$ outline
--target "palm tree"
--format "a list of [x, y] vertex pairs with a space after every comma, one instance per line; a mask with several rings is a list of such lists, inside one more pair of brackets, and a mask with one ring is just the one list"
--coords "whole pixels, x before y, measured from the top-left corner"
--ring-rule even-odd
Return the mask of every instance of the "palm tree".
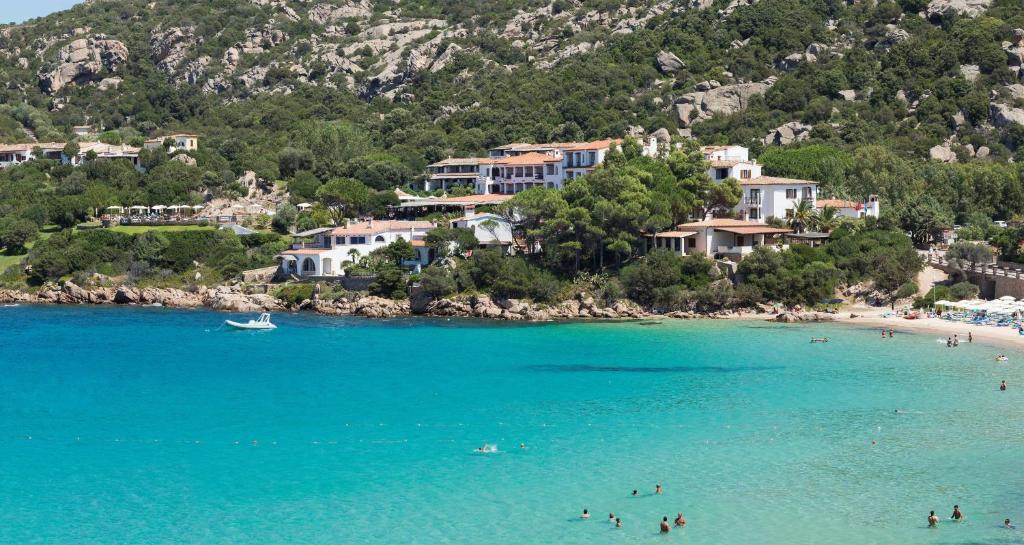
[[796, 206], [793, 210], [792, 215], [789, 219], [789, 225], [798, 233], [802, 233], [809, 225], [812, 221], [815, 213], [810, 200], [803, 199], [796, 202]]
[[822, 232], [829, 233], [840, 225], [842, 219], [839, 215], [838, 209], [829, 206], [828, 205], [815, 214], [811, 223], [813, 229]]
[[348, 251], [348, 255], [349, 255], [353, 264], [358, 264], [359, 262], [360, 254], [358, 250], [354, 248], [353, 248]]

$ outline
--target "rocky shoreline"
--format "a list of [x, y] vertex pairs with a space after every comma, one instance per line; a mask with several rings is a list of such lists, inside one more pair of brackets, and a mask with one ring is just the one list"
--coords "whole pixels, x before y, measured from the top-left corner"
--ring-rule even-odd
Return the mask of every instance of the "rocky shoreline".
[[60, 285], [49, 284], [34, 292], [0, 288], [0, 304], [123, 305], [163, 306], [173, 308], [206, 308], [219, 311], [247, 313], [285, 311], [310, 311], [325, 315], [382, 318], [413, 316], [482, 318], [499, 320], [540, 322], [589, 319], [632, 320], [664, 318], [687, 319], [721, 319], [750, 318], [789, 323], [798, 322], [831, 321], [837, 319], [834, 314], [791, 311], [777, 313], [770, 307], [764, 306], [748, 311], [725, 310], [713, 312], [679, 311], [664, 313], [651, 312], [630, 301], [619, 301], [609, 306], [602, 305], [582, 292], [574, 298], [554, 305], [547, 305], [511, 299], [507, 300], [493, 299], [485, 294], [442, 299], [416, 298], [412, 300], [394, 300], [373, 296], [328, 300], [315, 297], [298, 303], [290, 303], [265, 293], [250, 293], [238, 285], [202, 287], [192, 290], [173, 288], [138, 288], [129, 286], [84, 288], [69, 281]]

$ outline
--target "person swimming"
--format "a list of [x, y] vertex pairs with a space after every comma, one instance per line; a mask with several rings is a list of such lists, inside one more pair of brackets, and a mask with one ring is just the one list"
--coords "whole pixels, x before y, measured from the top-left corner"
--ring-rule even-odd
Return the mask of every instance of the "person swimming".
[[616, 518], [614, 514], [615, 513], [611, 513], [610, 512], [608, 521], [614, 523]]
[[953, 338], [953, 347], [958, 347], [959, 345], [959, 340], [957, 335], [954, 335]]
[[811, 343], [825, 343], [829, 342], [829, 338], [828, 337], [816, 338], [812, 337], [811, 339]]
[[1015, 526], [1011, 524], [1011, 520], [1008, 518], [1006, 518], [1003, 524], [1004, 528], [1009, 529], [1015, 529]]
[[938, 521], [939, 523], [939, 518], [936, 516], [934, 511], [931, 511], [929, 516], [927, 520], [928, 520], [928, 526], [931, 527], [937, 527]]
[[663, 493], [662, 487], [660, 483], [657, 483], [656, 486], [655, 494], [659, 494], [659, 495]]
[[674, 521], [674, 525], [678, 527], [685, 527], [686, 523], [686, 521], [681, 512], [679, 513], [678, 513], [676, 518]]
[[952, 339], [953, 338], [949, 337], [947, 339], [946, 345], [947, 343], [947, 347], [952, 347], [953, 345]]
[[893, 338], [894, 334], [894, 332], [892, 328], [889, 328], [888, 333], [889, 338]]
[[583, 509], [582, 513], [580, 517], [581, 519], [586, 520], [590, 519], [590, 515], [588, 511], [588, 509]]
[[670, 527], [669, 525], [667, 516], [665, 516], [661, 522], [660, 525], [660, 532], [663, 533], [669, 533], [670, 531]]
[[953, 511], [949, 519], [959, 522], [963, 519], [963, 515], [960, 510], [958, 505], [954, 505]]
[[1002, 380], [1000, 386], [1000, 391], [1006, 391], [1007, 389], [1007, 385], [1005, 380]]
[[620, 518], [616, 518], [615, 521], [615, 527], [618, 528], [622, 528], [622, 523]]
[[632, 492], [632, 496], [635, 497], [637, 497], [639, 494], [637, 489], [634, 489]]

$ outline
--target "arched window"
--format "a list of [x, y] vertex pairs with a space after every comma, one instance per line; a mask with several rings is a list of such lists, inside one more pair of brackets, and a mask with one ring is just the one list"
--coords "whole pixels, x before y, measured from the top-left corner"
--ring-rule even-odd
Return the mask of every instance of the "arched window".
[[377, 235], [374, 240], [376, 241], [374, 242], [381, 242], [381, 243], [385, 242], [385, 238], [381, 235]]
[[314, 261], [310, 258], [303, 259], [302, 268], [302, 273], [315, 273], [316, 269], [316, 265]]

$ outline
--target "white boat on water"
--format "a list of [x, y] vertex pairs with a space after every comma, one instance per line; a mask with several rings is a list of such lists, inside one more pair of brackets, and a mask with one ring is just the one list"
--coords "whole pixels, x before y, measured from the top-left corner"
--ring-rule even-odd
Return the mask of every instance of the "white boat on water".
[[270, 322], [270, 313], [263, 313], [255, 320], [250, 320], [246, 322], [237, 322], [230, 320], [225, 320], [226, 325], [239, 329], [264, 330], [276, 329], [276, 325]]

